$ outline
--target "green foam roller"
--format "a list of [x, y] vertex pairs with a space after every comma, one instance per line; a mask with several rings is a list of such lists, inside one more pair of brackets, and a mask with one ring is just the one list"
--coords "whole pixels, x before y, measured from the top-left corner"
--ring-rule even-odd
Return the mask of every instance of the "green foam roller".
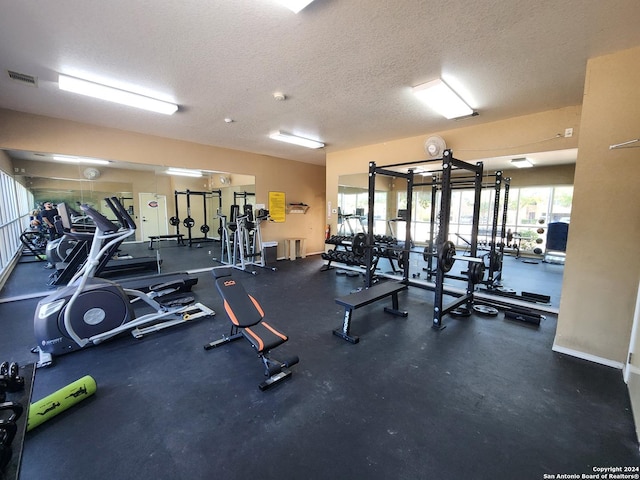
[[52, 418], [95, 393], [97, 386], [95, 381], [91, 376], [87, 375], [64, 387], [31, 405], [29, 411], [27, 429], [29, 431], [41, 424]]

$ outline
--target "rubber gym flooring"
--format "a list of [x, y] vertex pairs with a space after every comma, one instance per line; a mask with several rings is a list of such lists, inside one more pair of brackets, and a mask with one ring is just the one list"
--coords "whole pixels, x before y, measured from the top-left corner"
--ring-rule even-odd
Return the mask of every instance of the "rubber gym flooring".
[[[150, 335], [138, 341], [127, 334], [100, 345], [55, 358], [54, 365], [36, 372], [32, 402], [88, 374], [98, 385], [96, 394], [26, 434], [20, 479], [235, 479], [541, 479], [545, 475], [593, 473], [593, 467], [640, 465], [640, 459], [627, 390], [620, 371], [551, 351], [557, 319], [549, 314], [539, 327], [495, 317], [444, 318], [445, 330], [431, 330], [433, 292], [413, 287], [399, 294], [400, 307], [410, 313], [403, 319], [382, 312], [389, 299], [355, 310], [351, 331], [360, 337], [360, 344], [352, 345], [330, 333], [341, 325], [343, 310], [333, 300], [361, 286], [363, 279], [320, 270], [324, 262], [316, 254], [305, 259], [277, 261], [277, 272], [259, 268], [257, 276], [236, 270], [233, 274], [262, 305], [270, 322], [289, 336], [289, 341], [274, 351], [272, 357], [299, 355], [300, 361], [289, 380], [263, 393], [257, 388], [263, 377], [262, 365], [245, 340], [206, 352], [202, 346], [228, 332], [230, 326], [209, 272], [197, 273], [196, 299], [218, 312], [216, 316]], [[33, 314], [38, 298], [0, 303], [0, 359], [26, 364], [34, 361]], [[199, 248], [177, 247], [166, 241], [161, 248], [164, 272], [214, 266], [208, 243]], [[19, 264], [0, 295], [4, 299], [42, 290], [49, 272], [39, 263]], [[141, 255], [150, 253], [143, 244], [123, 247], [123, 251], [140, 247]], [[514, 264], [513, 269], [548, 266]]]

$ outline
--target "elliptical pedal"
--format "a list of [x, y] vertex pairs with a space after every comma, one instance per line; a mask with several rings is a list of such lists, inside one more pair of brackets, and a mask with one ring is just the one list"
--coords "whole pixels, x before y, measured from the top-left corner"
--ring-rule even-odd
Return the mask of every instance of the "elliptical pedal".
[[181, 292], [172, 293], [156, 297], [155, 296], [155, 300], [160, 304], [165, 307], [185, 306], [194, 303], [195, 299], [194, 295], [188, 294]]

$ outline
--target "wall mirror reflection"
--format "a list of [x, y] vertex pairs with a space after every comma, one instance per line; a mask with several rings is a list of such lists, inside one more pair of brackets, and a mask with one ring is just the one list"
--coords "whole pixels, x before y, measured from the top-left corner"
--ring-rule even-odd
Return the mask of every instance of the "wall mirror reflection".
[[[7, 154], [11, 159], [16, 178], [33, 196], [33, 208], [42, 207], [45, 202], [65, 203], [78, 212], [80, 204], [88, 204], [109, 218], [114, 219], [111, 211], [104, 202], [105, 197], [117, 197], [137, 224], [135, 240], [147, 243], [151, 237], [182, 236], [187, 242], [220, 240], [221, 216], [229, 216], [233, 205], [255, 204], [255, 180], [253, 176], [210, 170], [185, 170], [177, 167], [135, 164], [111, 160], [99, 163], [91, 163], [87, 160], [75, 159], [79, 164], [56, 160], [56, 154], [7, 150]], [[160, 248], [161, 242], [152, 246]]]

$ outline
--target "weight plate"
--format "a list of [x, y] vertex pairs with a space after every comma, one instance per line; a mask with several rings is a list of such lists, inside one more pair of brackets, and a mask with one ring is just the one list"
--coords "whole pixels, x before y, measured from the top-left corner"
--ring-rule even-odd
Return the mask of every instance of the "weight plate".
[[500, 252], [494, 251], [490, 253], [490, 265], [491, 269], [495, 272], [498, 272], [502, 270], [502, 264]]
[[473, 284], [477, 284], [483, 281], [485, 271], [485, 267], [484, 263], [478, 263], [474, 262], [469, 264], [468, 273], [467, 273]]
[[172, 216], [169, 221], [169, 223], [173, 226], [177, 226], [180, 222], [179, 218], [174, 216]]
[[450, 312], [451, 315], [457, 317], [467, 317], [471, 315], [471, 314], [470, 310], [464, 307], [458, 307]]
[[205, 224], [200, 227], [200, 229], [201, 233], [205, 234], [209, 232], [210, 231], [210, 227], [207, 225]]
[[183, 225], [187, 228], [193, 228], [195, 224], [194, 218], [188, 217], [183, 221]]
[[508, 287], [497, 287], [496, 290], [500, 292], [510, 294], [515, 293], [517, 292], [513, 289]]
[[365, 254], [365, 252], [367, 241], [367, 237], [363, 232], [356, 234], [353, 239], [352, 244], [352, 252], [356, 255], [360, 256]]
[[496, 308], [490, 306], [482, 305], [474, 305], [473, 308], [474, 311], [480, 314], [490, 316], [497, 316], [499, 312]]
[[456, 255], [455, 244], [450, 241], [445, 241], [442, 245], [438, 254], [438, 268], [445, 273], [450, 271], [455, 261], [454, 256]]

